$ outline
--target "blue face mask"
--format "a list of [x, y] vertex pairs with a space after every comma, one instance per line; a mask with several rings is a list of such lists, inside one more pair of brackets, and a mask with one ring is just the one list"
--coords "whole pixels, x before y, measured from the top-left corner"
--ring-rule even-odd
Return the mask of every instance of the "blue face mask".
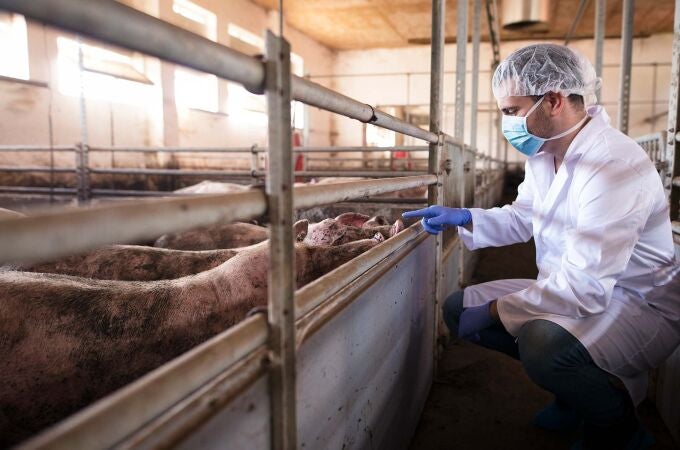
[[571, 133], [580, 127], [588, 118], [587, 114], [582, 120], [568, 130], [550, 138], [542, 138], [534, 135], [529, 132], [526, 124], [528, 116], [536, 110], [545, 97], [543, 97], [535, 103], [525, 116], [515, 116], [503, 115], [501, 125], [503, 134], [510, 144], [519, 151], [529, 157], [531, 157], [537, 154], [545, 141], [558, 139]]

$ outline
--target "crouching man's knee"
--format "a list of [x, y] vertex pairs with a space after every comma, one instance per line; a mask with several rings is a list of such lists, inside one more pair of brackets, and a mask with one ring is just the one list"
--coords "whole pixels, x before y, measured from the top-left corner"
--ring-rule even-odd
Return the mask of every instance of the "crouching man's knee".
[[556, 382], [561, 384], [561, 380], [579, 367], [592, 362], [588, 353], [578, 340], [562, 327], [550, 321], [539, 319], [527, 323], [521, 328], [518, 338], [518, 343], [520, 358], [526, 372], [533, 381], [546, 389], [550, 390]]

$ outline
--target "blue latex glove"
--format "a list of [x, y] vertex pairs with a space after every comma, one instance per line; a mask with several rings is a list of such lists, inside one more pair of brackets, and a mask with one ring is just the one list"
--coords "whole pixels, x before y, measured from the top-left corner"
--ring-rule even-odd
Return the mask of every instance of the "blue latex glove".
[[459, 318], [458, 337], [467, 340], [474, 342], [478, 342], [480, 338], [478, 332], [496, 323], [490, 313], [490, 303], [479, 306], [467, 308], [464, 309]]
[[423, 228], [429, 233], [435, 235], [444, 230], [445, 226], [463, 226], [473, 221], [469, 209], [459, 208], [450, 208], [437, 205], [434, 205], [427, 208], [413, 211], [409, 211], [402, 214], [403, 218], [422, 217], [421, 223], [423, 224]]

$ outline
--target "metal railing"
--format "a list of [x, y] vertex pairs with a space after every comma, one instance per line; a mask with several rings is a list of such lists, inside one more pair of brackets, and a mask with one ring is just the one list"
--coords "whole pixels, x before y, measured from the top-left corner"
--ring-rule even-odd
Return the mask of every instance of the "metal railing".
[[[0, 221], [0, 263], [49, 259], [110, 244], [129, 242], [223, 221], [246, 220], [267, 213], [270, 224], [270, 265], [267, 322], [257, 317], [247, 320], [29, 441], [24, 447], [72, 448], [76, 444], [99, 447], [118, 445], [169, 446], [214, 412], [214, 402], [203, 400], [219, 394], [217, 404], [226, 404], [243, 387], [265, 372], [269, 373], [272, 449], [293, 449], [297, 447], [296, 430], [295, 377], [296, 319], [323, 304], [331, 293], [327, 286], [343, 286], [380, 262], [419, 243], [426, 237], [418, 225], [362, 255], [333, 275], [331, 284], [324, 276], [296, 293], [293, 269], [293, 238], [290, 226], [294, 208], [304, 208], [428, 185], [430, 203], [471, 206], [470, 188], [474, 189], [474, 150], [462, 145], [462, 136], [450, 137], [441, 132], [443, 58], [445, 1], [433, 1], [431, 120], [429, 132], [358, 101], [290, 73], [290, 48], [285, 40], [270, 33], [266, 36], [267, 58], [261, 61], [110, 0], [43, 0], [0, 0], [0, 7], [33, 19], [240, 83], [249, 90], [267, 96], [269, 141], [267, 172], [249, 170], [248, 175], [265, 175], [266, 189], [227, 194], [169, 198], [57, 212]], [[414, 176], [293, 188], [290, 108], [291, 99], [429, 142], [428, 172]], [[78, 145], [79, 191], [88, 189], [88, 173], [120, 173], [115, 169], [88, 168], [86, 152], [114, 150]], [[437, 315], [443, 294], [439, 285], [442, 272], [443, 236], [437, 238], [436, 302], [432, 305]], [[180, 169], [138, 169], [131, 173], [150, 175], [180, 174]], [[393, 176], [404, 172], [356, 172], [342, 176]], [[458, 26], [467, 22], [466, 0], [459, 0]], [[266, 150], [257, 148], [242, 148], [233, 152], [257, 154]], [[129, 149], [125, 151], [158, 151], [181, 152], [187, 149]], [[457, 71], [465, 72], [465, 51], [457, 60]], [[456, 130], [462, 130], [463, 118], [457, 114]], [[179, 398], [184, 409], [169, 408]], [[361, 151], [391, 151], [383, 148], [361, 148]], [[459, 33], [459, 46], [466, 41], [466, 33]], [[303, 175], [329, 172], [304, 170]], [[355, 151], [359, 148], [337, 149], [333, 152]], [[457, 96], [464, 96], [464, 89], [457, 88]], [[309, 148], [300, 152], [321, 151]], [[328, 312], [318, 320], [327, 320]]]
[[[98, 197], [125, 196], [144, 196], [144, 191], [151, 197], [162, 195], [177, 195], [171, 191], [153, 191], [92, 187], [91, 175], [155, 176], [184, 177], [198, 177], [223, 180], [240, 180], [249, 179], [259, 183], [267, 174], [265, 170], [267, 149], [259, 146], [226, 148], [203, 147], [87, 147], [77, 144], [73, 146], [0, 146], [0, 152], [33, 153], [57, 151], [62, 152], [74, 152], [74, 167], [44, 166], [0, 166], [0, 173], [22, 173], [75, 174], [76, 187], [53, 186], [0, 186], [0, 191], [18, 194], [67, 195], [78, 195], [86, 200]], [[426, 173], [427, 158], [410, 157], [397, 159], [335, 156], [326, 158], [310, 156], [308, 154], [335, 154], [358, 153], [366, 154], [387, 152], [391, 153], [404, 152], [427, 151], [429, 147], [421, 146], [398, 146], [394, 147], [302, 147], [293, 149], [293, 153], [305, 155], [305, 169], [294, 171], [295, 177], [370, 177], [383, 178], [410, 175], [421, 175]], [[232, 155], [250, 157], [246, 160], [236, 160], [247, 164], [249, 169], [202, 169], [143, 167], [97, 167], [90, 164], [89, 157], [83, 158], [80, 152], [90, 153], [131, 153], [154, 154], [167, 153], [192, 156], [204, 154], [219, 155], [226, 158]], [[314, 167], [315, 162], [326, 162], [318, 167]], [[264, 160], [259, 159], [260, 154], [266, 155]], [[348, 162], [351, 166], [342, 166]]]

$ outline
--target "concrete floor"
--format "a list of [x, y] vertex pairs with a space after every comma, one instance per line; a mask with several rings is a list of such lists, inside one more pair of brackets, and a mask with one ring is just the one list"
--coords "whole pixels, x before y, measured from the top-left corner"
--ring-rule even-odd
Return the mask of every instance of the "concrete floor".
[[[532, 426], [531, 421], [535, 412], [552, 401], [552, 396], [531, 382], [518, 362], [502, 354], [465, 342], [454, 340], [443, 353], [440, 359], [437, 376], [429, 395], [414, 438], [410, 446], [410, 450], [436, 450], [440, 449], [475, 450], [530, 450], [567, 449], [578, 438], [578, 434], [565, 436], [541, 430]], [[472, 284], [504, 278], [535, 278], [534, 249], [532, 242], [501, 248], [482, 249]], [[656, 438], [655, 450], [677, 449], [651, 402], [645, 401], [638, 410], [643, 422]]]

